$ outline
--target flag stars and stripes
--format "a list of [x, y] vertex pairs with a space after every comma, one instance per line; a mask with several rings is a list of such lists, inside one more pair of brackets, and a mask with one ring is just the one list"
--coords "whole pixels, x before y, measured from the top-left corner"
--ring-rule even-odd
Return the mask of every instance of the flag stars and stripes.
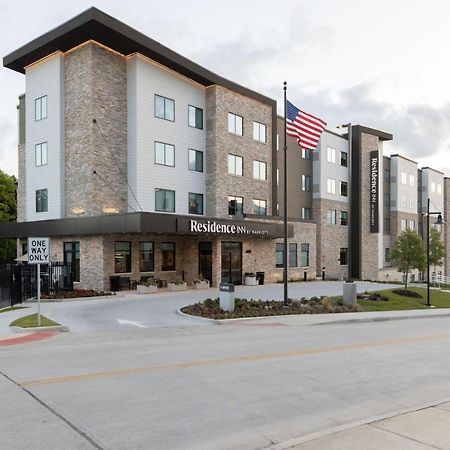
[[302, 148], [314, 150], [316, 147], [321, 135], [327, 124], [325, 121], [312, 115], [300, 110], [287, 100], [286, 111], [286, 133], [291, 136], [297, 139], [298, 145]]

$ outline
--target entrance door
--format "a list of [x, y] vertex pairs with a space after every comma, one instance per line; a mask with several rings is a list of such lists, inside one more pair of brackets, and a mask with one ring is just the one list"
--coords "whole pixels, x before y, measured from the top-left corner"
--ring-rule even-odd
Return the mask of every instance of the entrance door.
[[212, 242], [199, 242], [199, 258], [198, 262], [199, 270], [198, 269], [200, 275], [201, 273], [204, 279], [208, 279], [212, 286]]
[[221, 260], [222, 264], [221, 275], [221, 283], [227, 283], [225, 282], [232, 283], [238, 285], [242, 284], [242, 242], [222, 242], [221, 249]]

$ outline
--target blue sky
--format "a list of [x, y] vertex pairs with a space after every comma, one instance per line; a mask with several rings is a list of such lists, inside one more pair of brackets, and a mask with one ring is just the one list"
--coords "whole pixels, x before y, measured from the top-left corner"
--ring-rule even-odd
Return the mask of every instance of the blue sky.
[[[355, 0], [304, 0], [276, 2], [263, 0], [191, 1], [86, 1], [66, 2], [43, 0], [39, 2], [0, 0], [0, 53], [2, 57], [88, 8], [95, 6], [165, 45], [227, 78], [281, 101], [283, 80], [289, 81], [289, 99], [299, 107], [325, 119], [331, 129], [341, 123], [352, 122], [383, 130], [394, 134], [394, 141], [386, 146], [386, 153], [402, 153], [423, 165], [442, 170], [450, 177], [450, 91], [447, 87], [450, 65], [447, 58], [450, 39], [447, 22], [450, 15], [450, 2], [442, 0], [378, 0], [374, 2]], [[1, 67], [0, 72], [0, 169], [17, 175], [17, 128], [16, 108], [18, 95], [24, 92], [24, 76]]]

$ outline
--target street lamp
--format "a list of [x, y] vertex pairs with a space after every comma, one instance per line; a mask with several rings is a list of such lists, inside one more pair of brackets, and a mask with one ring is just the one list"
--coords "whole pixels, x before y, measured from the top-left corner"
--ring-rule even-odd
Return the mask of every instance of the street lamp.
[[438, 211], [430, 211], [430, 198], [428, 198], [427, 205], [427, 247], [427, 255], [426, 253], [427, 259], [427, 301], [426, 306], [431, 308], [430, 297], [430, 260], [429, 262], [430, 256], [430, 215], [437, 215], [437, 219], [435, 224], [441, 226], [443, 225], [442, 212]]
[[348, 187], [347, 191], [348, 205], [348, 216], [347, 220], [348, 232], [348, 248], [347, 257], [348, 273], [347, 282], [352, 282], [352, 256], [351, 258], [352, 250], [352, 216], [351, 212], [352, 206], [351, 204], [352, 200], [352, 126], [351, 122], [346, 124], [338, 125], [336, 128], [340, 129], [347, 128], [348, 136], [348, 155], [347, 159], [348, 173]]

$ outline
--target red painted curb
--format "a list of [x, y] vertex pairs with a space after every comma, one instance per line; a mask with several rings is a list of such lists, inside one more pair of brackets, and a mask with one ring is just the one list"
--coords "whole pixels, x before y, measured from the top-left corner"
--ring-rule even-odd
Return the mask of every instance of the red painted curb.
[[52, 332], [39, 332], [33, 333], [23, 336], [16, 337], [2, 340], [0, 340], [0, 346], [16, 345], [29, 342], [41, 340], [51, 337], [57, 334], [56, 332]]

